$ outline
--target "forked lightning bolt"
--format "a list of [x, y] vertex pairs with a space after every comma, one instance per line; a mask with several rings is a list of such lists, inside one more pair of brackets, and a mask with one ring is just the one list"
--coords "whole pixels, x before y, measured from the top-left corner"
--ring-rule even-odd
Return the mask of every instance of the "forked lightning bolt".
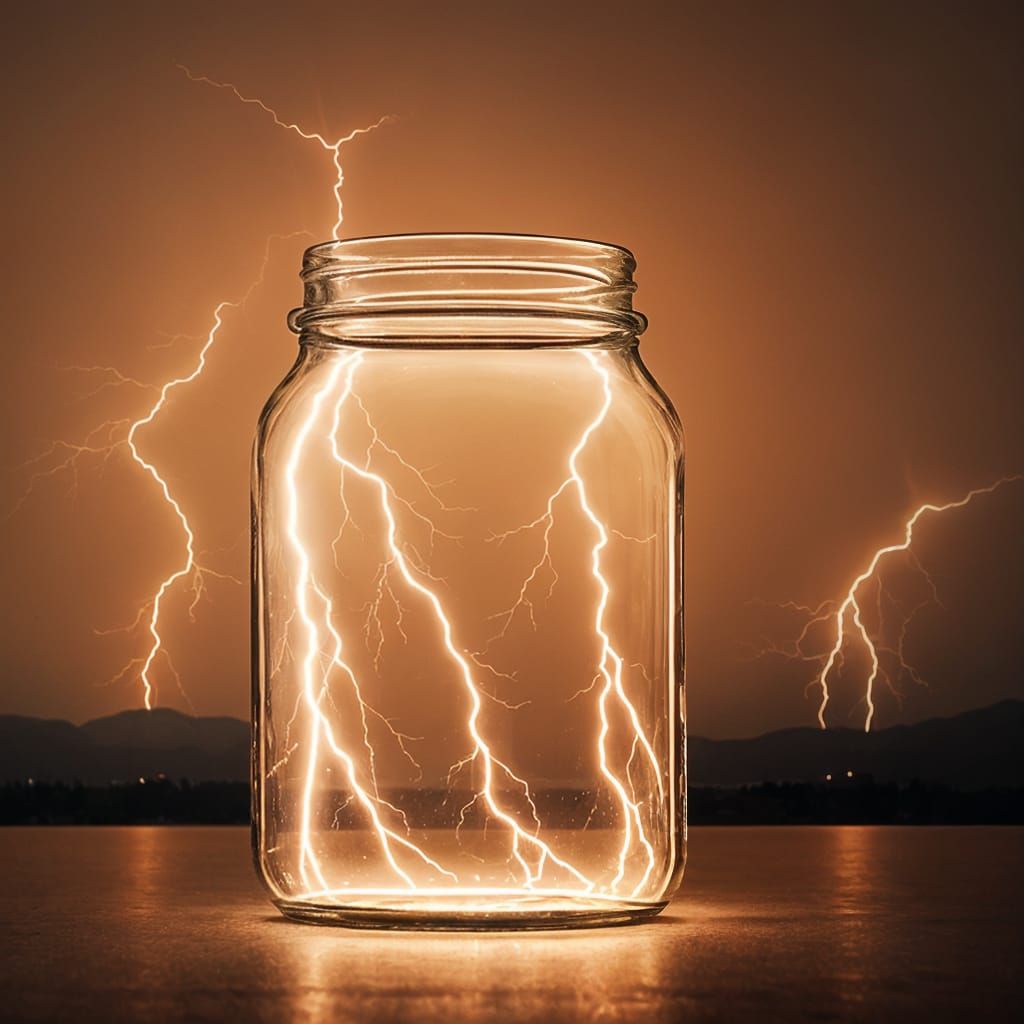
[[[293, 598], [304, 634], [300, 684], [309, 721], [299, 840], [300, 876], [310, 899], [390, 892], [387, 888], [365, 890], [329, 885], [313, 838], [317, 784], [325, 757], [341, 764], [353, 795], [363, 809], [387, 863], [401, 885], [437, 896], [457, 892], [502, 898], [524, 890], [537, 895], [583, 895], [598, 899], [641, 894], [656, 864], [654, 848], [646, 832], [641, 803], [629, 770], [638, 748], [648, 760], [659, 800], [664, 800], [662, 769], [624, 685], [623, 660], [609, 637], [606, 614], [612, 591], [601, 560], [611, 532], [592, 507], [579, 463], [592, 435], [604, 424], [612, 399], [610, 376], [597, 354], [580, 353], [598, 385], [599, 409], [567, 455], [567, 476], [549, 497], [543, 516], [496, 539], [543, 526], [544, 561], [551, 561], [550, 537], [556, 502], [570, 491], [595, 536], [590, 555], [590, 573], [596, 588], [593, 627], [598, 644], [597, 680], [604, 681], [597, 700], [602, 725], [594, 746], [595, 761], [619, 805], [622, 837], [614, 873], [602, 882], [587, 875], [542, 836], [542, 824], [528, 784], [496, 750], [481, 721], [483, 692], [475, 673], [479, 657], [461, 647], [457, 629], [427, 569], [410, 563], [399, 527], [399, 506], [421, 518], [385, 476], [371, 468], [373, 447], [394, 453], [381, 439], [364, 402], [356, 395], [357, 371], [373, 353], [357, 351], [338, 358], [314, 396], [292, 444], [285, 472], [288, 540], [298, 569]], [[373, 753], [366, 727], [366, 706], [352, 665], [344, 660], [342, 636], [333, 621], [332, 602], [314, 577], [315, 559], [301, 525], [301, 463], [325, 404], [334, 395], [328, 435], [330, 451], [342, 481], [362, 481], [376, 499], [384, 534], [387, 567], [394, 567], [412, 599], [420, 601], [434, 622], [444, 654], [469, 706], [465, 724], [471, 751], [453, 766], [449, 776], [476, 763], [482, 781], [460, 815], [460, 823], [474, 803], [482, 802], [489, 818], [503, 826], [509, 834], [510, 860], [519, 874], [518, 888], [467, 888], [438, 885], [444, 875], [456, 881], [454, 872], [408, 838], [408, 825], [400, 809], [380, 797], [373, 771]], [[341, 712], [331, 697], [331, 677], [344, 677], [358, 703], [364, 751], [369, 753], [367, 781], [361, 779], [356, 755], [343, 747], [330, 721]], [[625, 780], [612, 764], [608, 743], [613, 698], [633, 736]], [[372, 437], [359, 459], [347, 452], [342, 436], [342, 414], [347, 402], [359, 406]], [[525, 822], [502, 799], [498, 781], [519, 790], [527, 811]], [[625, 894], [621, 889], [635, 850], [643, 850], [644, 868]], [[409, 855], [433, 876], [430, 881], [412, 877]], [[520, 600], [536, 574], [536, 567], [522, 587]]]
[[[338, 667], [355, 682], [355, 675], [342, 659], [341, 636], [329, 625], [328, 630], [335, 639], [328, 671], [316, 678], [323, 638], [314, 605], [314, 595], [321, 605], [323, 616], [330, 625], [331, 604], [314, 583], [311, 558], [302, 534], [300, 514], [302, 504], [299, 492], [299, 468], [303, 453], [324, 401], [336, 388], [349, 359], [336, 361], [321, 388], [313, 395], [308, 412], [297, 433], [286, 466], [287, 520], [286, 531], [297, 565], [294, 601], [305, 635], [305, 647], [301, 662], [302, 693], [311, 721], [308, 737], [307, 766], [300, 821], [300, 875], [304, 884], [310, 886], [310, 871], [321, 891], [329, 887], [312, 843], [312, 820], [316, 781], [320, 765], [320, 745], [323, 740], [332, 754], [343, 766], [350, 788], [369, 817], [389, 866], [406, 885], [414, 887], [413, 879], [400, 865], [395, 854], [395, 847], [410, 851], [436, 872], [456, 881], [456, 877], [422, 851], [412, 842], [386, 825], [381, 816], [381, 800], [361, 783], [354, 758], [338, 743], [329, 719], [321, 706], [327, 698], [331, 669]], [[343, 402], [352, 388], [348, 377], [338, 402]]]
[[623, 679], [624, 660], [614, 646], [608, 632], [606, 618], [611, 588], [602, 566], [602, 553], [608, 544], [611, 531], [597, 515], [589, 500], [585, 481], [579, 468], [579, 461], [591, 437], [604, 424], [612, 402], [610, 376], [598, 355], [586, 350], [580, 354], [589, 364], [600, 384], [601, 403], [598, 413], [586, 427], [567, 459], [567, 475], [548, 498], [543, 513], [531, 522], [494, 536], [499, 542], [524, 531], [542, 528], [542, 553], [521, 585], [514, 604], [496, 617], [502, 622], [501, 630], [488, 641], [488, 645], [506, 633], [518, 609], [526, 606], [531, 623], [535, 623], [533, 605], [527, 593], [546, 564], [557, 581], [551, 558], [551, 534], [555, 519], [555, 505], [565, 493], [572, 491], [576, 496], [579, 509], [594, 531], [595, 540], [591, 550], [591, 571], [599, 594], [594, 613], [593, 627], [599, 646], [598, 675], [588, 691], [602, 679], [598, 707], [601, 724], [597, 745], [598, 760], [602, 774], [619, 801], [623, 826], [623, 836], [613, 890], [622, 882], [635, 839], [645, 852], [646, 868], [635, 890], [642, 889], [655, 865], [655, 853], [644, 829], [640, 806], [634, 793], [630, 793], [609, 760], [607, 742], [611, 726], [608, 714], [608, 702], [613, 695], [625, 713], [632, 730], [632, 753], [639, 747], [648, 761], [660, 798], [664, 800], [664, 786], [661, 767], [638, 714], [626, 691]]
[[[978, 497], [990, 494], [1009, 482], [1023, 479], [1019, 474], [1002, 478], [987, 486], [972, 489], [959, 499], [942, 504], [927, 502], [917, 507], [905, 521], [901, 540], [875, 550], [862, 571], [854, 577], [840, 601], [826, 601], [814, 608], [790, 602], [782, 606], [805, 616], [805, 623], [793, 644], [787, 648], [771, 647], [765, 653], [774, 653], [808, 662], [819, 662], [821, 667], [810, 685], [821, 689], [817, 717], [820, 728], [826, 728], [826, 711], [831, 700], [830, 680], [842, 667], [847, 650], [852, 646], [868, 659], [868, 668], [862, 683], [865, 708], [864, 732], [870, 731], [875, 714], [875, 687], [883, 670], [880, 654], [886, 653], [893, 657], [901, 670], [920, 683], [922, 679], [905, 657], [904, 649], [908, 628], [915, 614], [936, 596], [934, 583], [911, 549], [917, 524], [924, 516], [933, 516], [962, 508]], [[906, 553], [916, 571], [922, 575], [929, 590], [929, 597], [904, 612], [896, 645], [887, 647], [872, 635], [864, 619], [863, 590], [873, 579], [877, 585], [878, 619], [882, 617], [884, 591], [879, 572], [886, 557], [902, 552]], [[806, 652], [805, 648], [813, 628], [831, 624], [832, 641], [826, 652], [818, 654]]]
[[270, 116], [276, 125], [293, 132], [305, 140], [315, 142], [331, 155], [335, 174], [333, 191], [336, 207], [336, 217], [331, 236], [335, 240], [339, 239], [343, 220], [343, 209], [342, 190], [344, 183], [344, 174], [341, 158], [342, 146], [361, 135], [366, 134], [394, 119], [392, 115], [386, 115], [370, 126], [355, 129], [346, 135], [332, 141], [320, 133], [308, 131], [297, 124], [283, 120], [277, 112], [260, 99], [244, 95], [236, 86], [230, 83], [218, 81], [203, 75], [195, 75], [186, 65], [178, 64], [178, 68], [192, 81], [229, 91], [242, 103], [255, 106]]
[[[242, 582], [238, 579], [199, 565], [196, 560], [194, 531], [177, 497], [173, 495], [167, 481], [155, 464], [142, 454], [136, 443], [138, 432], [153, 422], [162, 410], [172, 392], [196, 380], [205, 370], [208, 356], [223, 325], [223, 316], [227, 309], [240, 309], [263, 282], [270, 257], [270, 243], [282, 236], [272, 236], [268, 241], [259, 275], [239, 300], [219, 302], [213, 313], [213, 322], [191, 370], [183, 376], [169, 380], [161, 386], [157, 399], [145, 415], [131, 423], [126, 440], [132, 458], [155, 482], [163, 499], [170, 507], [180, 526], [184, 539], [183, 562], [161, 581], [151, 600], [141, 608], [139, 614], [129, 628], [134, 628], [144, 617], [150, 640], [149, 647], [142, 661], [139, 675], [143, 688], [144, 705], [148, 710], [153, 707], [155, 686], [152, 674], [154, 663], [164, 646], [160, 630], [160, 616], [164, 599], [177, 582], [191, 576], [193, 587], [193, 599], [189, 609], [190, 616], [203, 593], [206, 574]], [[115, 678], [121, 678], [137, 664], [137, 659], [129, 663]], [[180, 687], [181, 683], [168, 657], [168, 663]], [[296, 237], [300, 232], [286, 237]]]
[[116, 682], [137, 671], [145, 708], [152, 709], [156, 694], [155, 663], [162, 654], [168, 670], [188, 703], [188, 696], [167, 650], [159, 627], [164, 600], [179, 581], [191, 580], [192, 598], [187, 610], [191, 618], [204, 593], [208, 576], [241, 584], [238, 578], [200, 563], [197, 558], [195, 534], [180, 499], [174, 494], [164, 474], [140, 446], [142, 433], [160, 416], [173, 392], [197, 379], [205, 369], [208, 356], [220, 333], [225, 312], [242, 306], [264, 279], [273, 241], [299, 236], [305, 232], [274, 236], [268, 239], [259, 275], [239, 300], [221, 302], [214, 310], [212, 324], [189, 371], [158, 386], [150, 385], [108, 366], [74, 366], [65, 368], [100, 379], [84, 397], [91, 397], [106, 389], [128, 385], [157, 392], [155, 400], [141, 416], [108, 421], [93, 429], [81, 443], [55, 442], [30, 463], [35, 465], [50, 459], [50, 464], [32, 474], [27, 487], [13, 513], [24, 503], [41, 479], [69, 471], [76, 487], [80, 461], [94, 456], [104, 463], [124, 448], [132, 461], [152, 480], [180, 528], [183, 539], [182, 562], [160, 581], [152, 597], [141, 606], [133, 620], [125, 626], [96, 631], [98, 635], [132, 632], [144, 624], [149, 644], [144, 655], [130, 660], [109, 682]]

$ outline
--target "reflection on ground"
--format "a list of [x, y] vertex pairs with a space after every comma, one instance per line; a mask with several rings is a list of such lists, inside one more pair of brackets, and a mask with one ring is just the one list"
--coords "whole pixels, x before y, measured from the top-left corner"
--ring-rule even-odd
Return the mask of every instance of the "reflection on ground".
[[647, 924], [579, 932], [479, 934], [364, 932], [289, 923], [275, 913], [254, 880], [245, 829], [7, 829], [0, 850], [6, 956], [0, 969], [10, 1019], [278, 1020], [663, 1021], [754, 1016], [758, 1019], [903, 1018], [955, 1019], [968, 1013], [1010, 1017], [1021, 993], [1016, 973], [1024, 948], [1021, 937], [1023, 829], [829, 828], [691, 830], [691, 858], [681, 895], [663, 916]]

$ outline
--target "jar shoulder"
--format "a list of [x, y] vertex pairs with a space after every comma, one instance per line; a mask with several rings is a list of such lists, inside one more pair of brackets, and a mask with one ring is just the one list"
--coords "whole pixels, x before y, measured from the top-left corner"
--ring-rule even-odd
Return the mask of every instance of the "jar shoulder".
[[635, 345], [626, 355], [621, 364], [621, 373], [629, 379], [638, 401], [646, 407], [652, 418], [652, 427], [662, 433], [674, 452], [677, 458], [681, 459], [684, 452], [684, 432], [681, 420], [673, 403], [639, 353]]
[[[683, 457], [684, 435], [680, 418], [672, 402], [640, 355], [637, 345], [629, 348], [607, 352], [606, 368], [613, 393], [612, 402], [619, 410], [630, 413], [621, 422], [623, 426], [634, 431], [657, 434], [675, 458]], [[295, 361], [267, 399], [259, 417], [256, 434], [256, 450], [265, 447], [278, 424], [289, 419], [289, 409], [303, 407], [307, 392], [315, 392], [323, 375], [329, 372], [333, 361], [347, 357], [343, 349], [301, 348]], [[402, 354], [392, 351], [387, 357], [398, 364], [411, 362], [409, 353]], [[528, 388], [524, 378], [516, 378], [513, 386]], [[541, 363], [537, 363], [541, 371], [548, 369]], [[377, 362], [384, 353], [375, 354]]]

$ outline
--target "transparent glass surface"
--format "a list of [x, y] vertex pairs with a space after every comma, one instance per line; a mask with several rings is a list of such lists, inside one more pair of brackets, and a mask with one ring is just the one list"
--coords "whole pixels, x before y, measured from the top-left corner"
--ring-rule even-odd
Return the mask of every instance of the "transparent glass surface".
[[685, 857], [681, 589], [681, 432], [674, 411], [639, 359], [636, 338], [645, 321], [631, 309], [633, 260], [625, 250], [593, 243], [518, 236], [407, 236], [328, 243], [306, 253], [306, 304], [290, 318], [301, 337], [298, 361], [265, 408], [256, 440], [254, 486], [254, 841], [258, 868], [278, 907], [291, 917], [389, 927], [555, 927], [625, 920], [658, 912], [679, 882]]

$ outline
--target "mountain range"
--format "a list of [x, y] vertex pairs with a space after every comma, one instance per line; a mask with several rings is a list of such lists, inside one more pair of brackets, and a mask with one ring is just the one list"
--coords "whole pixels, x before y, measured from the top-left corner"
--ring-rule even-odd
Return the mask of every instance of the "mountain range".
[[880, 782], [933, 782], [959, 789], [1024, 787], [1024, 700], [1005, 700], [993, 705], [948, 717], [871, 731], [840, 728], [791, 728], [748, 739], [728, 740], [690, 739], [688, 743], [689, 782], [694, 785], [732, 786], [771, 781], [823, 782], [829, 774], [833, 780], [842, 780], [852, 771], [854, 778], [869, 776]]
[[151, 710], [129, 710], [74, 726], [71, 722], [10, 715], [0, 716], [0, 783], [23, 780], [79, 782], [90, 785], [102, 785], [114, 781], [128, 781], [165, 775], [169, 778], [196, 781], [247, 781], [250, 749], [249, 723], [230, 717], [194, 717], [169, 709], [160, 708]]
[[[1024, 757], [1020, 756], [1024, 732], [1024, 701], [1011, 700], [946, 718], [866, 732], [849, 729], [790, 728], [748, 739], [716, 740], [692, 737], [687, 741], [690, 786], [733, 786], [773, 781], [823, 782], [830, 774], [835, 781], [869, 776], [880, 782], [930, 781], [961, 789], [1024, 786]], [[125, 711], [76, 726], [66, 721], [0, 714], [0, 783], [34, 780], [77, 782], [92, 785], [162, 776], [193, 781], [247, 781], [251, 745], [249, 724], [231, 717], [194, 717], [169, 709]]]

